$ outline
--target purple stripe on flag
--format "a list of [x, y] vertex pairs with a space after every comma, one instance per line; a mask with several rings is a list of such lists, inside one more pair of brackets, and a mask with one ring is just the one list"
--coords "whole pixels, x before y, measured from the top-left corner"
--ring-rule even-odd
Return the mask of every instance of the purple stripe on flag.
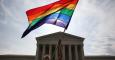
[[67, 23], [65, 23], [65, 22], [61, 20], [57, 20], [56, 25], [64, 28], [66, 27]]

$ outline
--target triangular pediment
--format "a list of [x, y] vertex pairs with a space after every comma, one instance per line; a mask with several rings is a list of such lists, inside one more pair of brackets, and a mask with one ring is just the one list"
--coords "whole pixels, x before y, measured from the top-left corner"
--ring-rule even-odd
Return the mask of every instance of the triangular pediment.
[[38, 40], [47, 40], [58, 39], [62, 39], [67, 40], [68, 39], [75, 40], [75, 39], [83, 41], [85, 39], [81, 37], [80, 37], [70, 34], [62, 32], [57, 32], [55, 33], [54, 33], [46, 35], [39, 37], [35, 38]]

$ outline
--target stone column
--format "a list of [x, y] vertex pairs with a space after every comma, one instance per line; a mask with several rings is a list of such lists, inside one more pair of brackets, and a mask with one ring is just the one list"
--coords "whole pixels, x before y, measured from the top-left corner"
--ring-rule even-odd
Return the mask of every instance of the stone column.
[[65, 45], [63, 45], [62, 53], [63, 55], [62, 56], [62, 60], [65, 60]]
[[45, 51], [45, 45], [43, 45], [43, 47], [42, 52], [43, 50], [42, 55], [42, 60], [44, 59]]
[[82, 60], [84, 60], [84, 52], [83, 45], [81, 45], [80, 48], [81, 48], [81, 52]]
[[57, 53], [58, 55], [57, 49], [57, 45], [55, 48], [55, 60], [59, 59], [58, 58], [58, 56]]
[[52, 55], [52, 45], [49, 45], [49, 52], [50, 60], [51, 60], [51, 55], [52, 57], [51, 53]]
[[69, 60], [72, 60], [72, 56], [71, 49], [71, 45], [67, 46], [69, 47]]
[[78, 53], [77, 45], [73, 46], [75, 47], [75, 59], [78, 60], [79, 60]]

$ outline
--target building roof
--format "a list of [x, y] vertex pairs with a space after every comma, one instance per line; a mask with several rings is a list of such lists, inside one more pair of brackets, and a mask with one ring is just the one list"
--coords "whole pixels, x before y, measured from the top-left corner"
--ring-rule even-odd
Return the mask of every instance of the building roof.
[[70, 42], [75, 43], [73, 42], [78, 42], [82, 43], [84, 40], [84, 38], [77, 36], [66, 33], [62, 32], [58, 32], [54, 33], [42, 36], [38, 37], [36, 37], [36, 39], [38, 43], [41, 42], [48, 42], [46, 43], [51, 42], [53, 43], [55, 41], [61, 40], [65, 41], [69, 43]]

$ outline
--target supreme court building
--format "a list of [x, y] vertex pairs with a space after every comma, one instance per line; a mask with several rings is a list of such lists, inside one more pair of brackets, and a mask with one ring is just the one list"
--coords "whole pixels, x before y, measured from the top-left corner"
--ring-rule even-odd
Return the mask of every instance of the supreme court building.
[[[84, 56], [83, 43], [84, 38], [72, 35], [67, 33], [62, 32], [58, 32], [56, 33], [55, 33], [39, 37], [36, 38], [37, 42], [37, 47], [36, 56], [36, 60], [84, 60]], [[58, 50], [57, 45], [58, 47], [58, 43], [59, 39], [61, 42], [61, 48], [60, 46], [61, 50], [61, 54], [60, 52], [61, 56], [62, 54], [61, 59], [57, 59], [59, 58], [59, 54], [57, 50]], [[47, 59], [44, 59], [45, 58]]]

